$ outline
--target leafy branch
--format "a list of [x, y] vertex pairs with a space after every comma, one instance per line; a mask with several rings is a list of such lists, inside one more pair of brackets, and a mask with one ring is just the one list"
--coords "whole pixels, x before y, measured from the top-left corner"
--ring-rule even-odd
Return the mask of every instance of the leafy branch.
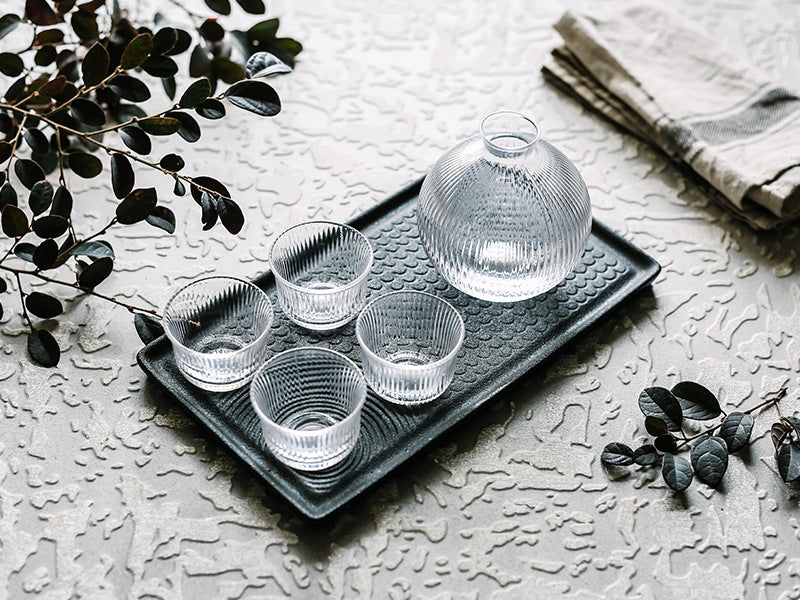
[[[640, 393], [638, 404], [645, 417], [644, 425], [647, 432], [655, 438], [653, 443], [646, 443], [634, 450], [624, 443], [614, 442], [606, 445], [600, 458], [603, 464], [610, 467], [618, 467], [636, 464], [642, 467], [654, 467], [660, 464], [663, 479], [671, 489], [682, 492], [690, 485], [695, 474], [701, 481], [713, 487], [719, 484], [727, 469], [729, 454], [738, 452], [749, 444], [755, 420], [752, 413], [768, 406], [776, 406], [780, 420], [773, 425], [771, 431], [779, 473], [785, 482], [800, 480], [800, 417], [785, 417], [781, 414], [779, 401], [788, 394], [785, 387], [766, 400], [746, 410], [725, 414], [715, 395], [702, 385], [689, 381], [677, 383], [671, 390], [661, 387], [648, 387]], [[685, 420], [708, 421], [722, 416], [722, 420], [693, 435], [687, 435], [683, 429]], [[690, 461], [678, 454], [690, 446]]]
[[[158, 331], [157, 311], [131, 304], [95, 290], [114, 270], [115, 253], [112, 244], [102, 237], [112, 228], [145, 222], [168, 233], [175, 232], [175, 214], [161, 203], [162, 194], [153, 187], [136, 187], [136, 166], [158, 171], [172, 179], [172, 196], [184, 196], [187, 191], [199, 206], [205, 231], [219, 222], [234, 235], [244, 226], [244, 215], [225, 185], [212, 176], [184, 174], [185, 160], [174, 151], [152, 160], [153, 137], [178, 136], [188, 143], [196, 142], [203, 133], [197, 119], [223, 119], [226, 115], [226, 102], [260, 116], [273, 116], [281, 110], [280, 98], [263, 77], [290, 72], [302, 45], [290, 38], [277, 38], [278, 18], [258, 22], [246, 31], [227, 31], [216, 17], [185, 11], [194, 21], [195, 36], [156, 13], [153, 27], [133, 24], [116, 0], [93, 0], [78, 5], [72, 0], [26, 0], [23, 16], [11, 13], [0, 16], [0, 40], [19, 27], [30, 31], [30, 44], [19, 53], [0, 52], [0, 73], [12, 79], [0, 101], [0, 179], [0, 245], [6, 237], [9, 245], [0, 249], [0, 320], [3, 315], [2, 295], [10, 289], [2, 271], [15, 281], [23, 320], [29, 328], [28, 349], [31, 359], [43, 366], [57, 366], [61, 354], [51, 333], [32, 319], [53, 319], [64, 311], [58, 296], [25, 289], [25, 281], [32, 279], [100, 298], [134, 312], [137, 330], [144, 339]], [[66, 170], [85, 180], [99, 176], [109, 165], [111, 186], [118, 203], [108, 223], [94, 232], [80, 234], [73, 205], [87, 200], [70, 192]], [[160, 79], [170, 107], [147, 114], [139, 104], [152, 98], [146, 77]], [[190, 51], [189, 75], [193, 79], [176, 101], [178, 64], [173, 57]], [[266, 10], [262, 0], [235, 0], [247, 14], [263, 14]], [[230, 0], [206, 0], [206, 7], [221, 16], [231, 14]], [[53, 277], [49, 271], [71, 269], [71, 276]], [[219, 81], [230, 86], [216, 94]], [[57, 183], [47, 180], [57, 169]], [[109, 158], [102, 160], [95, 152], [101, 151]]]

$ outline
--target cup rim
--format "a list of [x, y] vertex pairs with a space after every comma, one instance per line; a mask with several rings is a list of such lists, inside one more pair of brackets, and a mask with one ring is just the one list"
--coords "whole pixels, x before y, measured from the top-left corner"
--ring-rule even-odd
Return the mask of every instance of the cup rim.
[[[267, 422], [269, 426], [282, 433], [297, 436], [304, 440], [318, 437], [322, 434], [342, 428], [360, 416], [361, 411], [367, 399], [367, 383], [363, 373], [356, 363], [343, 354], [335, 350], [323, 347], [307, 345], [290, 348], [274, 355], [268, 360], [255, 372], [250, 383], [249, 392], [250, 402], [261, 422]], [[296, 430], [279, 424], [265, 414], [258, 405], [254, 392], [255, 383], [259, 377], [267, 368], [279, 358], [291, 353], [305, 352], [310, 350], [331, 355], [350, 366], [357, 375], [362, 385], [363, 393], [357, 404], [345, 418], [329, 426], [309, 431]]]
[[[299, 223], [284, 229], [273, 242], [269, 252], [269, 263], [271, 271], [276, 280], [293, 290], [313, 295], [327, 295], [341, 292], [361, 284], [369, 274], [374, 263], [374, 250], [368, 239], [361, 231], [347, 224], [326, 220], [312, 220]], [[353, 280], [341, 286], [323, 289], [315, 289], [296, 284], [288, 280], [274, 268], [274, 262], [273, 258], [276, 245], [283, 237], [293, 230], [309, 226], [310, 225], [332, 225], [340, 229], [349, 230], [355, 233], [357, 237], [364, 242], [369, 249], [369, 261], [361, 273]]]
[[[270, 315], [268, 323], [261, 334], [249, 343], [234, 351], [223, 353], [216, 353], [217, 356], [232, 355], [249, 349], [262, 342], [265, 337], [270, 333], [274, 319], [274, 308], [268, 294], [263, 290], [251, 282], [240, 278], [222, 275], [216, 275], [199, 278], [186, 284], [173, 293], [167, 302], [162, 313], [162, 320], [166, 321], [168, 311], [175, 299], [184, 291], [188, 288], [200, 283], [216, 279], [223, 279], [242, 284], [255, 289], [260, 293], [261, 297], [265, 299], [270, 310]], [[175, 344], [188, 354], [197, 357], [208, 356], [209, 354], [192, 349], [177, 340], [165, 323], [164, 328], [165, 334], [172, 344]]]
[[[368, 303], [360, 313], [356, 322], [356, 336], [361, 350], [367, 354], [369, 358], [394, 369], [400, 369], [412, 372], [425, 370], [437, 367], [452, 360], [462, 347], [465, 336], [465, 326], [463, 318], [457, 309], [449, 302], [433, 294], [416, 290], [397, 290], [379, 296]], [[454, 348], [443, 357], [435, 361], [421, 365], [405, 364], [397, 364], [378, 355], [363, 342], [363, 315], [378, 302], [392, 296], [400, 295], [407, 294], [425, 296], [445, 305], [457, 316], [459, 324], [459, 336]]]
[[[495, 111], [483, 117], [479, 127], [480, 134], [487, 146], [493, 151], [505, 155], [518, 155], [525, 152], [536, 144], [541, 137], [541, 130], [533, 119], [521, 112], [513, 110], [504, 109]], [[518, 119], [533, 128], [535, 132], [532, 139], [517, 147], [509, 148], [497, 143], [489, 136], [488, 127], [488, 123], [500, 117], [512, 117]]]

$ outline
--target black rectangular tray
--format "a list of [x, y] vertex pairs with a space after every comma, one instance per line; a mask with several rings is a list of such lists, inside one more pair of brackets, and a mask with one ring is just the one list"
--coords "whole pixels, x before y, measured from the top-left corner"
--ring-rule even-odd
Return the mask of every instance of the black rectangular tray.
[[[452, 288], [433, 268], [420, 242], [414, 213], [421, 184], [420, 180], [350, 222], [371, 240], [376, 257], [369, 281], [369, 298], [398, 289], [415, 289], [440, 295], [454, 305], [464, 317], [466, 332], [453, 383], [443, 396], [425, 406], [410, 409], [387, 403], [370, 392], [362, 413], [361, 431], [355, 449], [343, 463], [319, 473], [302, 473], [289, 468], [276, 460], [263, 443], [260, 424], [249, 403], [248, 388], [226, 393], [208, 393], [188, 383], [176, 368], [169, 341], [163, 336], [148, 345], [138, 353], [139, 365], [284, 498], [313, 520], [329, 515], [415, 455], [500, 392], [561, 348], [631, 295], [651, 283], [661, 268], [656, 261], [595, 220], [582, 260], [564, 282], [552, 290], [528, 301], [500, 304], [474, 299]], [[360, 355], [352, 322], [331, 333], [314, 333], [294, 325], [277, 309], [269, 343], [273, 354], [300, 345], [318, 344], [344, 353], [360, 364]], [[274, 278], [268, 271], [254, 282], [267, 292], [277, 308]]]

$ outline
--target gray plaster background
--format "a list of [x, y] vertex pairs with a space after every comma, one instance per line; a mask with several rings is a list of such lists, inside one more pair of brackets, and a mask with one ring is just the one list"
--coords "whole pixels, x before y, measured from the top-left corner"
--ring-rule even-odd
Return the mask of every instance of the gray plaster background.
[[[694, 378], [719, 393], [727, 408], [752, 406], [784, 385], [790, 389], [783, 411], [800, 410], [800, 227], [759, 235], [718, 209], [662, 156], [607, 125], [543, 83], [538, 66], [558, 38], [550, 26], [564, 8], [560, 1], [273, 1], [269, 14], [282, 17], [281, 33], [301, 39], [306, 48], [294, 74], [272, 81], [283, 99], [283, 112], [274, 119], [258, 119], [231, 108], [224, 122], [207, 123], [196, 147], [181, 146], [191, 171], [216, 175], [234, 191], [249, 220], [240, 236], [201, 231], [199, 210], [186, 198], [169, 201], [179, 218], [175, 236], [163, 236], [146, 224], [114, 230], [118, 269], [103, 288], [132, 302], [159, 309], [175, 287], [207, 273], [259, 274], [275, 234], [289, 224], [311, 218], [348, 219], [421, 175], [447, 148], [475, 131], [482, 115], [501, 107], [521, 110], [535, 117], [545, 136], [574, 160], [590, 187], [595, 216], [653, 255], [664, 267], [651, 292], [626, 305], [465, 425], [328, 523], [311, 524], [267, 488], [143, 375], [134, 359], [140, 345], [128, 313], [88, 297], [73, 300], [55, 332], [64, 353], [58, 369], [46, 370], [28, 363], [19, 315], [8, 309], [0, 328], [0, 598], [348, 598], [460, 600], [564, 597], [574, 599], [800, 598], [800, 496], [776, 475], [768, 432], [775, 409], [758, 414], [752, 449], [732, 459], [723, 483], [716, 491], [696, 482], [683, 496], [675, 496], [657, 479], [638, 471], [613, 481], [599, 464], [599, 453], [609, 440], [636, 442], [645, 435], [636, 402], [640, 389]], [[800, 2], [789, 0], [667, 2], [731, 49], [790, 87], [800, 88]], [[88, 224], [104, 224], [114, 208], [113, 196], [105, 185], [75, 181]], [[148, 176], [168, 196], [170, 181]]]

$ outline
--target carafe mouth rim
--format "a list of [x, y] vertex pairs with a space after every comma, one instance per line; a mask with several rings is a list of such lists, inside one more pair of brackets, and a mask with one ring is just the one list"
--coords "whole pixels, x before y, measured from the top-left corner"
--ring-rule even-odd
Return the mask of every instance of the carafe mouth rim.
[[508, 110], [499, 110], [484, 117], [480, 125], [480, 133], [487, 147], [491, 152], [500, 156], [515, 156], [526, 152], [540, 139], [540, 130], [533, 120], [520, 112]]

